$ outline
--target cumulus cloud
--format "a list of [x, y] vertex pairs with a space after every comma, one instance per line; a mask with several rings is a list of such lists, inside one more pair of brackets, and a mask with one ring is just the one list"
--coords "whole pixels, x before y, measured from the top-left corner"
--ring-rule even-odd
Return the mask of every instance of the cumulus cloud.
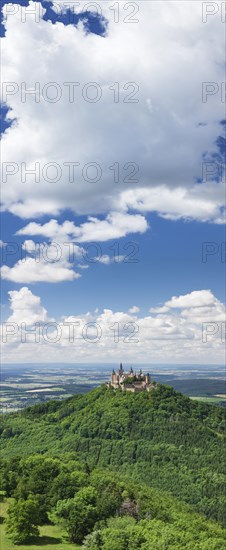
[[189, 190], [178, 187], [175, 189], [170, 189], [164, 185], [150, 189], [142, 188], [125, 191], [118, 198], [118, 205], [124, 209], [128, 208], [142, 212], [158, 212], [159, 216], [166, 219], [177, 220], [182, 218], [191, 220], [196, 219], [203, 222], [213, 221], [218, 224], [225, 223], [224, 211], [221, 211], [221, 206], [224, 205], [225, 197], [225, 187], [223, 183], [217, 186], [212, 183], [206, 183], [204, 196], [202, 186], [192, 185]]
[[217, 300], [212, 293], [211, 290], [200, 290], [198, 291], [194, 291], [188, 294], [177, 297], [177, 296], [172, 297], [171, 300], [167, 301], [165, 305], [169, 308], [193, 308], [205, 306], [212, 306], [216, 304]]
[[47, 311], [41, 304], [41, 298], [35, 295], [26, 287], [22, 287], [19, 291], [9, 291], [10, 308], [12, 312], [8, 319], [8, 322], [12, 322], [20, 324], [23, 322], [30, 326], [38, 322], [44, 323], [48, 321]]
[[174, 296], [161, 307], [152, 308], [148, 311], [158, 314], [169, 314], [170, 310], [173, 315], [176, 309], [180, 310], [179, 314], [186, 322], [190, 321], [195, 325], [207, 322], [215, 322], [224, 323], [226, 319], [225, 316], [225, 307], [213, 294], [211, 290], [197, 290], [185, 295], [178, 296]]
[[94, 243], [94, 253], [92, 261], [100, 264], [109, 265], [113, 263], [120, 263], [124, 261], [124, 256], [119, 254], [112, 257], [107, 254], [103, 254], [100, 246], [95, 245], [95, 242], [104, 242], [113, 239], [123, 237], [131, 233], [144, 233], [148, 228], [148, 224], [143, 215], [135, 214], [136, 215], [120, 212], [112, 212], [107, 215], [106, 219], [103, 220], [89, 216], [88, 220], [77, 227], [73, 221], [65, 221], [60, 225], [56, 219], [52, 219], [43, 225], [35, 222], [30, 223], [16, 232], [18, 236], [26, 235], [35, 237], [39, 236], [49, 238], [48, 242], [37, 243], [30, 239], [26, 239], [22, 244], [22, 248], [25, 252], [25, 257], [21, 259], [12, 267], [5, 265], [1, 266], [1, 278], [18, 283], [25, 283], [44, 282], [55, 283], [65, 281], [72, 281], [82, 276], [74, 268], [74, 263], [77, 262], [77, 269], [85, 269], [88, 267], [86, 262], [81, 263], [81, 260], [88, 260], [88, 252], [81, 246], [77, 243]]
[[[2, 192], [4, 208], [21, 217], [30, 218], [45, 214], [57, 216], [63, 209], [69, 208], [78, 214], [97, 216], [117, 210], [124, 213], [129, 208], [142, 212], [157, 211], [160, 215], [171, 219], [186, 218], [223, 223], [222, 207], [224, 203], [223, 183], [218, 181], [217, 174], [206, 181], [202, 173], [203, 154], [217, 154], [216, 140], [220, 132], [219, 122], [224, 117], [223, 104], [220, 100], [220, 91], [202, 100], [202, 82], [221, 83], [224, 79], [224, 26], [218, 17], [210, 17], [205, 25], [202, 21], [202, 2], [159, 1], [155, 2], [140, 2], [136, 24], [125, 24], [126, 13], [123, 4], [119, 3], [119, 23], [114, 22], [115, 13], [106, 2], [101, 3], [102, 13], [109, 22], [106, 38], [86, 33], [82, 24], [77, 27], [55, 24], [42, 20], [37, 24], [33, 16], [28, 16], [25, 23], [21, 21], [21, 10], [7, 19], [3, 56], [3, 82], [15, 82], [15, 89], [6, 99], [12, 118], [18, 120], [3, 134], [2, 153], [4, 163], [14, 163], [10, 168], [16, 173], [7, 176]], [[112, 234], [111, 220], [97, 220], [91, 218], [81, 230], [83, 242], [90, 237], [90, 229], [94, 230], [96, 239], [107, 230], [108, 236]], [[21, 82], [25, 82], [28, 90], [39, 82], [41, 92], [37, 100], [30, 94], [21, 102]], [[57, 87], [48, 90], [50, 97], [57, 92], [60, 101], [50, 102], [47, 97], [46, 86], [49, 82], [55, 82]], [[35, 165], [41, 176], [35, 181], [34, 175], [23, 175], [22, 162], [31, 171]], [[91, 82], [97, 83], [98, 101], [94, 103], [88, 98], [96, 91], [86, 86]], [[74, 97], [69, 97], [69, 86], [64, 83], [78, 83], [70, 92]], [[76, 163], [73, 182], [71, 178], [72, 166], [67, 163]], [[33, 51], [42, 53], [36, 56], [34, 72]], [[198, 177], [201, 183], [194, 184]], [[30, 7], [36, 7], [32, 1]]]
[[74, 243], [70, 243], [66, 238], [57, 242], [50, 240], [47, 244], [46, 242], [38, 243], [30, 239], [26, 239], [21, 246], [21, 258], [11, 267], [3, 265], [0, 269], [2, 279], [8, 280], [17, 283], [35, 283], [40, 282], [57, 283], [65, 281], [73, 281], [81, 276], [78, 272], [74, 270], [74, 261], [82, 259], [83, 249]]
[[29, 223], [28, 225], [18, 230], [17, 235], [30, 235], [35, 236], [40, 235], [51, 238], [56, 241], [60, 238], [60, 240], [70, 237], [73, 239], [82, 243], [93, 241], [103, 242], [112, 239], [124, 237], [130, 233], [144, 233], [148, 228], [148, 224], [143, 215], [134, 215], [126, 213], [116, 212], [110, 212], [104, 221], [93, 217], [89, 217], [87, 222], [83, 223], [79, 226], [76, 226], [72, 221], [66, 221], [60, 225], [55, 218], [42, 225], [38, 223], [34, 222]]
[[72, 221], [66, 221], [60, 225], [54, 218], [43, 225], [35, 222], [30, 223], [24, 227], [17, 231], [17, 235], [40, 236], [49, 238], [48, 242], [37, 243], [31, 239], [26, 239], [22, 244], [22, 249], [24, 252], [24, 257], [16, 262], [12, 268], [4, 264], [1, 269], [1, 278], [18, 283], [25, 283], [44, 282], [55, 283], [65, 281], [72, 281], [82, 276], [74, 268], [74, 264], [77, 263], [77, 269], [85, 269], [88, 267], [86, 262], [89, 261], [89, 252], [77, 243], [90, 243], [94, 248], [92, 262], [107, 265], [114, 263], [120, 263], [124, 261], [125, 256], [118, 254], [111, 257], [107, 254], [103, 254], [101, 246], [96, 244], [98, 242], [104, 242], [112, 239], [124, 237], [130, 233], [144, 233], [148, 228], [148, 224], [144, 217], [140, 215], [131, 215], [127, 213], [111, 212], [104, 221], [90, 216], [86, 222], [77, 227]]
[[[46, 223], [30, 222], [17, 233], [30, 237], [41, 236], [48, 241], [47, 246], [57, 243], [61, 248], [62, 255], [59, 261], [54, 261], [55, 250], [48, 251], [48, 260], [37, 261], [36, 243], [29, 238], [23, 244], [23, 251], [29, 255], [25, 262], [20, 260], [12, 267], [2, 266], [2, 278], [18, 283], [72, 281], [79, 276], [69, 257], [69, 243], [73, 242], [73, 253], [80, 269], [89, 267], [82, 263], [83, 249], [78, 243], [101, 242], [147, 231], [146, 212], [157, 212], [162, 218], [196, 220], [220, 224], [224, 222], [224, 183], [216, 170], [206, 179], [203, 173], [203, 161], [218, 159], [217, 138], [220, 132], [219, 122], [224, 116], [224, 104], [220, 97], [220, 85], [223, 80], [225, 35], [220, 17], [210, 17], [205, 25], [202, 21], [202, 2], [161, 1], [157, 2], [140, 2], [136, 24], [125, 23], [124, 3], [117, 3], [119, 10], [119, 23], [114, 22], [115, 13], [106, 2], [101, 3], [102, 13], [109, 22], [106, 39], [86, 33], [83, 23], [76, 28], [42, 20], [37, 24], [32, 14], [22, 21], [23, 7], [7, 18], [2, 65], [3, 82], [13, 82], [14, 89], [1, 99], [10, 107], [9, 116], [14, 122], [3, 135], [2, 144], [3, 174], [2, 197], [4, 209], [27, 220], [46, 214], [56, 218], [65, 209], [88, 217], [80, 226], [70, 219], [61, 224], [54, 218]], [[46, 341], [38, 347], [30, 341], [27, 347], [18, 339], [12, 352], [8, 342], [7, 351], [13, 360], [32, 360], [35, 354], [43, 361], [56, 359], [74, 361], [75, 354], [81, 360], [94, 359], [106, 361], [121, 357], [139, 361], [186, 361], [220, 362], [223, 358], [220, 329], [203, 345], [202, 326], [205, 322], [221, 324], [225, 314], [224, 305], [208, 290], [196, 290], [183, 296], [174, 296], [159, 307], [150, 307], [147, 316], [139, 317], [139, 306], [132, 306], [127, 313], [108, 310], [63, 318], [58, 322], [63, 336], [54, 344]], [[48, 315], [39, 298], [25, 286], [18, 291], [10, 291], [11, 314], [8, 321], [34, 323], [48, 321]], [[85, 338], [82, 331], [89, 321], [101, 326], [101, 338], [94, 343]], [[215, 82], [219, 90], [204, 100], [202, 96], [202, 83]], [[22, 81], [30, 91], [37, 81], [37, 95], [27, 94], [25, 101], [21, 99]], [[68, 339], [68, 325], [76, 322], [76, 347]], [[113, 260], [105, 254], [95, 260], [107, 265]], [[93, 102], [89, 98], [96, 90], [100, 101]], [[50, 102], [49, 97], [57, 92], [60, 100]], [[111, 329], [119, 323], [119, 333]], [[95, 328], [89, 327], [93, 339]], [[38, 6], [30, 1], [30, 8]], [[81, 0], [79, 9], [86, 3]]]
[[129, 310], [129, 313], [134, 314], [138, 313], [140, 310], [140, 308], [136, 306], [132, 306]]
[[76, 272], [68, 265], [69, 267], [63, 266], [59, 263], [51, 263], [43, 261], [37, 262], [35, 258], [26, 258], [26, 261], [20, 260], [12, 267], [4, 265], [1, 269], [1, 278], [17, 283], [33, 283], [42, 282], [57, 283], [65, 281], [71, 281], [80, 277], [80, 274]]
[[103, 255], [99, 257], [95, 257], [94, 260], [96, 262], [103, 263], [101, 264], [107, 265], [111, 264], [113, 260], [109, 255], [105, 254], [103, 254]]
[[61, 241], [65, 239], [66, 235], [72, 235], [75, 229], [74, 223], [66, 220], [63, 224], [59, 224], [56, 219], [51, 219], [46, 223], [42, 225], [35, 222], [30, 223], [16, 232], [17, 235], [29, 235], [36, 236], [41, 235], [53, 240], [59, 240]]
[[[21, 342], [21, 329], [3, 345], [3, 359], [14, 361], [19, 357], [21, 361], [31, 361], [35, 354], [39, 361], [63, 361], [74, 362], [76, 352], [76, 360], [83, 361], [92, 361], [95, 353], [95, 360], [109, 362], [122, 359], [126, 361], [150, 363], [160, 362], [175, 363], [224, 363], [224, 345], [223, 332], [225, 317], [225, 306], [208, 290], [193, 291], [189, 294], [172, 298], [167, 303], [172, 305], [160, 307], [158, 313], [157, 308], [152, 308], [153, 314], [139, 315], [139, 306], [133, 306], [128, 312], [111, 310], [106, 308], [102, 311], [89, 312], [76, 316], [72, 314], [55, 321], [48, 318], [47, 312], [42, 305], [39, 297], [34, 295], [28, 288], [24, 287], [17, 291], [10, 291], [9, 296], [12, 313], [7, 322], [26, 323], [31, 326], [38, 321], [46, 327], [43, 335], [38, 343], [34, 341], [34, 335], [29, 335], [26, 342]], [[175, 307], [175, 303], [179, 303], [181, 307]]]
[[149, 311], [151, 313], [167, 313], [169, 311], [169, 307], [165, 306], [159, 306], [161, 307], [150, 308]]

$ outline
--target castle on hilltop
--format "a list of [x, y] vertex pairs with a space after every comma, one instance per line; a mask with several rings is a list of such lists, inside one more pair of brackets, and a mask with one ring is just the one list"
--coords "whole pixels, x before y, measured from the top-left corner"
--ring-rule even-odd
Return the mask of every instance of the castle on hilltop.
[[132, 366], [129, 372], [125, 372], [121, 363], [117, 374], [113, 368], [111, 378], [111, 382], [109, 382], [108, 387], [111, 387], [115, 389], [120, 389], [120, 388], [124, 391], [129, 391], [135, 393], [135, 392], [148, 391], [156, 387], [156, 383], [151, 382], [151, 377], [149, 373], [145, 374], [142, 373], [142, 370], [140, 370], [139, 374], [133, 371]]

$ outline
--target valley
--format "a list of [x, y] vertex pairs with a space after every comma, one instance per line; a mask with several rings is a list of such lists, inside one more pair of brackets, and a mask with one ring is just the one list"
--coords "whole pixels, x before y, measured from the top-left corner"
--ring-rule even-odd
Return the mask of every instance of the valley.
[[[41, 402], [45, 402], [51, 399], [62, 400], [79, 393], [85, 393], [97, 387], [102, 383], [108, 382], [113, 368], [117, 368], [117, 364], [53, 364], [3, 364], [1, 371], [1, 381], [0, 400], [1, 412], [11, 412], [22, 409], [27, 406], [31, 406]], [[166, 383], [172, 386], [177, 390], [192, 398], [222, 406], [226, 406], [225, 370], [223, 365], [145, 365], [136, 365], [137, 369], [150, 370], [152, 378], [158, 382]]]

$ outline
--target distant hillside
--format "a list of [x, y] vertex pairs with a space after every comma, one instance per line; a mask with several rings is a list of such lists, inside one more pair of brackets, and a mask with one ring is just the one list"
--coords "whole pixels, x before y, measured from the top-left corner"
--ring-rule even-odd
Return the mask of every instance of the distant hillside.
[[174, 389], [190, 396], [203, 396], [210, 397], [218, 394], [226, 394], [226, 387], [225, 380], [210, 379], [204, 378], [200, 379], [194, 378], [195, 379], [189, 378], [190, 379], [169, 380], [166, 384], [173, 385]]
[[134, 480], [170, 493], [185, 502], [192, 504], [194, 508], [212, 518], [222, 522], [225, 508], [224, 465], [224, 409], [193, 401], [168, 386], [160, 384], [157, 388], [149, 393], [133, 394], [108, 389], [104, 386], [84, 395], [78, 395], [62, 402], [52, 401], [29, 408], [18, 414], [14, 413], [3, 417], [1, 431], [3, 444], [2, 449], [2, 457], [27, 456], [33, 453], [40, 453], [55, 456], [59, 453], [73, 452], [77, 459], [85, 462], [90, 471], [97, 467], [120, 472]]

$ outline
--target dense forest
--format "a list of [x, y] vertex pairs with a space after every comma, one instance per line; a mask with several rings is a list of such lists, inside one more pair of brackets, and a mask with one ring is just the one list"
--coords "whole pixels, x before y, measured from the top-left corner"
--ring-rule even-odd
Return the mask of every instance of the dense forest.
[[28, 542], [39, 535], [39, 526], [49, 522], [64, 526], [69, 541], [83, 548], [110, 550], [163, 549], [222, 549], [224, 539], [225, 496], [224, 455], [225, 430], [224, 425], [225, 409], [193, 401], [168, 386], [160, 384], [149, 393], [131, 394], [103, 386], [85, 395], [78, 395], [62, 402], [52, 401], [28, 408], [21, 412], [3, 416], [1, 423], [2, 456], [1, 465], [3, 495], [10, 501], [6, 523], [7, 536], [16, 544]]

